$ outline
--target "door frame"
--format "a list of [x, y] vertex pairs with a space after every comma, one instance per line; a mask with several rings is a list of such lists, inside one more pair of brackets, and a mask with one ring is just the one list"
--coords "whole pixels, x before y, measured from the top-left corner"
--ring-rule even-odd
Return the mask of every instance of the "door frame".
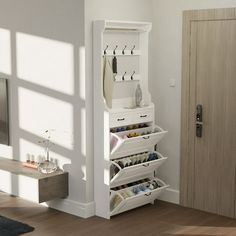
[[190, 196], [193, 196], [194, 186], [187, 183], [189, 182], [194, 183], [194, 164], [193, 155], [189, 155], [191, 152], [190, 148], [192, 140], [189, 133], [190, 133], [191, 128], [189, 120], [190, 118], [190, 78], [190, 64], [191, 36], [191, 23], [195, 21], [227, 20], [232, 20], [236, 19], [236, 8], [227, 8], [223, 9], [218, 9], [196, 10], [189, 10], [183, 12], [182, 44], [182, 74], [181, 97], [181, 132], [180, 171], [180, 204], [187, 207], [194, 207], [194, 199]]

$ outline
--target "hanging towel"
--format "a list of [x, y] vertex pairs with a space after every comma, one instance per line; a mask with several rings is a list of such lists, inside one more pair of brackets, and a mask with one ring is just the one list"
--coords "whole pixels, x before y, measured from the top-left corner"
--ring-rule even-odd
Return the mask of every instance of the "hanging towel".
[[103, 80], [103, 90], [104, 96], [106, 103], [109, 108], [112, 108], [112, 101], [114, 86], [114, 77], [111, 65], [109, 61], [105, 55], [104, 59], [104, 63]]

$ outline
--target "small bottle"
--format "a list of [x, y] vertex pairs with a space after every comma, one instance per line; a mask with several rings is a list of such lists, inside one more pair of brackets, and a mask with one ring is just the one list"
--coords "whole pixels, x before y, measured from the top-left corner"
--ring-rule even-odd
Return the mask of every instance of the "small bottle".
[[135, 92], [135, 103], [136, 107], [140, 107], [142, 99], [142, 91], [140, 85], [141, 84], [138, 84]]
[[31, 155], [30, 160], [31, 164], [35, 164], [35, 156], [33, 155]]
[[31, 162], [30, 158], [30, 154], [27, 154], [27, 158], [26, 162], [29, 163]]

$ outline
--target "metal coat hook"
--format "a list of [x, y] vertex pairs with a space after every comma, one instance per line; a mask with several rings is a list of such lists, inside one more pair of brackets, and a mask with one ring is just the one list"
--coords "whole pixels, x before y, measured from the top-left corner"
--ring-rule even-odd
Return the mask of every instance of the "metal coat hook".
[[115, 49], [113, 51], [113, 55], [116, 55], [116, 50], [118, 47], [118, 45], [116, 45]]
[[134, 50], [136, 46], [134, 45], [132, 49], [131, 48], [131, 53], [133, 56]]
[[125, 79], [125, 75], [128, 73], [126, 72], [125, 72], [122, 77], [123, 82]]
[[104, 55], [108, 54], [106, 53], [108, 52], [106, 52], [109, 46], [110, 45], [106, 45], [106, 47], [104, 51]]
[[126, 44], [122, 51], [123, 56], [125, 54], [125, 50], [127, 47], [127, 46]]
[[131, 76], [131, 80], [135, 79], [133, 77], [136, 72], [134, 70]]

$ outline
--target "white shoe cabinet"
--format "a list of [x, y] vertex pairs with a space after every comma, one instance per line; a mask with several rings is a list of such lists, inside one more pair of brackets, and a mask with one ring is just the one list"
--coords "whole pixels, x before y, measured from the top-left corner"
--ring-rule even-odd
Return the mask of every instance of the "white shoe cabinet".
[[[164, 181], [155, 178], [155, 172], [168, 158], [154, 150], [155, 145], [162, 139], [167, 132], [155, 124], [154, 110], [155, 108], [148, 90], [148, 39], [151, 28], [151, 23], [141, 22], [129, 22], [100, 20], [94, 22], [93, 34], [94, 80], [94, 187], [94, 191], [96, 210], [96, 215], [105, 218], [110, 219], [110, 217], [143, 205], [153, 202], [168, 186]], [[104, 57], [111, 61], [114, 56], [117, 56], [118, 73], [113, 75], [115, 83], [112, 100], [112, 109], [109, 109], [106, 105], [103, 93], [103, 65]], [[140, 185], [147, 186], [154, 180], [158, 183], [157, 188], [153, 189], [146, 189], [137, 194], [131, 195], [124, 197], [121, 191], [127, 191], [132, 193], [133, 189]], [[140, 84], [143, 96], [143, 106], [138, 108], [134, 106], [134, 95], [137, 84]], [[120, 163], [124, 163], [129, 159], [129, 165], [122, 166]], [[158, 159], [150, 159], [151, 155], [156, 155]], [[114, 205], [113, 202], [118, 198], [119, 202]]]
[[165, 189], [168, 187], [162, 180], [156, 178], [152, 179], [155, 180], [159, 183], [160, 187], [156, 189], [140, 193], [134, 196], [126, 198], [124, 198], [121, 194], [122, 191], [127, 191], [128, 189], [130, 190], [134, 187], [137, 187], [138, 185], [133, 186], [133, 187], [129, 187], [126, 189], [124, 189], [116, 191], [111, 190], [110, 201], [112, 203], [114, 199], [114, 197], [118, 195], [119, 196], [121, 200], [120, 202], [115, 208], [111, 207], [111, 211], [110, 215], [113, 216], [118, 214], [135, 208], [149, 203], [152, 203], [163, 191]]

